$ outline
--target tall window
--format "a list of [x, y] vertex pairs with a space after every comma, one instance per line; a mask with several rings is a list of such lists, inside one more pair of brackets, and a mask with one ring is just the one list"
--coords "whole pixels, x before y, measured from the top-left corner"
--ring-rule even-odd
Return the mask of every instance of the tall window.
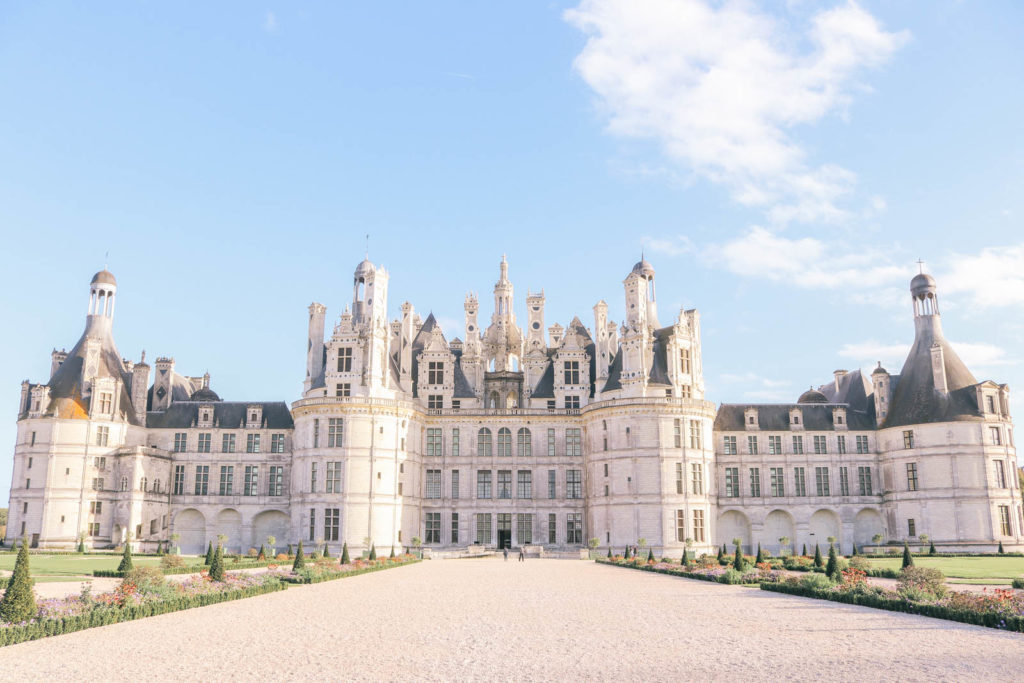
[[314, 419], [313, 424], [313, 448], [319, 448], [320, 426], [320, 419]]
[[702, 449], [702, 435], [701, 422], [698, 420], [689, 420], [689, 435], [690, 443], [689, 445], [691, 449]]
[[185, 452], [187, 447], [187, 433], [181, 432], [183, 433], [174, 433], [174, 439], [173, 452]]
[[477, 455], [481, 457], [488, 457], [492, 456], [492, 434], [489, 428], [481, 428], [478, 432]]
[[794, 470], [794, 476], [795, 496], [806, 496], [805, 467], [796, 467]]
[[691, 489], [693, 494], [698, 495], [703, 495], [703, 465], [700, 463], [691, 463]]
[[324, 510], [324, 541], [339, 541], [340, 509], [336, 508], [329, 508]]
[[803, 441], [802, 436], [793, 436], [792, 440], [793, 442], [793, 454], [804, 454]]
[[914, 434], [912, 430], [904, 430], [903, 433], [903, 441], [905, 449], [912, 449], [914, 446]]
[[248, 496], [254, 496], [258, 495], [258, 474], [259, 470], [258, 466], [251, 465], [249, 466], [245, 466], [243, 495]]
[[234, 453], [236, 449], [236, 435], [227, 433], [222, 435], [222, 453]]
[[748, 453], [752, 455], [758, 454], [758, 440], [756, 436], [748, 436]]
[[184, 495], [185, 477], [185, 465], [175, 465], [173, 479], [173, 495]]
[[829, 496], [830, 492], [829, 471], [827, 467], [815, 467], [816, 487], [817, 496]]
[[441, 541], [441, 512], [427, 512], [425, 516], [425, 525], [424, 542], [428, 544], [439, 544]]
[[760, 468], [755, 467], [750, 469], [750, 495], [753, 497], [761, 497], [761, 491]]
[[272, 444], [271, 453], [284, 453], [284, 449], [285, 435], [282, 433], [276, 433], [272, 435]]
[[681, 510], [676, 510], [676, 530], [677, 542], [683, 543], [686, 538], [686, 521], [685, 510], [679, 509]]
[[476, 532], [476, 543], [486, 545], [491, 544], [492, 532], [492, 521], [490, 513], [478, 513], [476, 516], [477, 527]]
[[916, 520], [912, 518], [907, 519], [908, 527], [908, 535], [911, 537], [916, 537]]
[[738, 468], [734, 467], [725, 468], [725, 479], [726, 497], [739, 497], [739, 481]]
[[444, 363], [439, 361], [430, 361], [428, 364], [428, 385], [442, 385], [444, 382]]
[[872, 476], [870, 467], [864, 466], [859, 466], [858, 469], [859, 489], [860, 495], [865, 496], [872, 495]]
[[233, 495], [233, 466], [221, 466], [220, 469], [219, 495], [224, 496]]
[[452, 428], [452, 448], [451, 452], [452, 456], [459, 456], [460, 452], [460, 434], [458, 428]]
[[352, 366], [353, 351], [351, 347], [343, 347], [338, 349], [338, 364], [337, 366], [338, 372], [351, 372]]
[[555, 429], [549, 428], [547, 431], [547, 453], [548, 457], [553, 457], [556, 455], [555, 444]]
[[827, 454], [827, 441], [825, 435], [816, 435], [813, 437], [814, 447], [814, 454]]
[[768, 438], [769, 454], [776, 455], [782, 455], [781, 435], [770, 435]]
[[847, 452], [845, 435], [837, 435], [837, 452], [840, 454], [846, 454]]
[[907, 491], [918, 491], [918, 478], [917, 463], [906, 463], [907, 481]]
[[201, 453], [211, 453], [211, 434], [207, 433], [200, 433], [198, 436], [198, 440], [197, 451]]
[[426, 472], [426, 486], [425, 497], [429, 499], [440, 499], [442, 488], [442, 472], [438, 469], [428, 469]]
[[251, 433], [247, 435], [246, 450], [247, 453], [260, 453], [260, 433]]
[[273, 496], [281, 496], [283, 493], [283, 466], [270, 466], [269, 470], [268, 495]]
[[571, 456], [582, 456], [582, 447], [581, 428], [567, 428], [565, 433], [566, 445], [566, 455]]
[[556, 470], [548, 470], [548, 498], [553, 500], [556, 496]]
[[675, 448], [682, 448], [682, 432], [681, 419], [676, 418], [673, 422], [673, 442]]
[[519, 470], [517, 473], [517, 498], [524, 499], [532, 499], [532, 471], [526, 470]]
[[[681, 494], [685, 493], [685, 484], [683, 472], [683, 463], [675, 463], [676, 487], [676, 493]], [[604, 475], [607, 476], [607, 470]], [[605, 466], [607, 469], [607, 464]]]
[[1000, 505], [999, 508], [1001, 534], [1005, 536], [1012, 536], [1012, 531], [1009, 506], [1005, 505]]
[[772, 467], [770, 470], [771, 494], [774, 497], [784, 497], [785, 495], [784, 471], [782, 467]]
[[328, 447], [333, 448], [339, 448], [343, 446], [344, 426], [344, 420], [341, 418], [328, 418]]
[[724, 454], [729, 455], [733, 455], [737, 454], [737, 438], [734, 436], [725, 436], [723, 443], [723, 450]]
[[580, 378], [579, 361], [564, 361], [564, 384], [569, 385], [580, 385]]
[[566, 470], [566, 499], [582, 499], [582, 483], [581, 470], [574, 469]]
[[195, 495], [208, 495], [209, 466], [205, 465], [196, 466], [195, 477], [195, 485], [194, 489]]
[[310, 492], [315, 493], [317, 489], [318, 463], [312, 462], [310, 466]]
[[112, 394], [108, 392], [100, 392], [100, 412], [104, 414], [108, 414], [112, 412]]
[[492, 499], [492, 472], [489, 470], [477, 470], [477, 499]]
[[985, 396], [986, 402], [987, 412], [995, 413], [995, 406], [994, 397], [990, 395]]
[[511, 470], [498, 470], [497, 474], [498, 496], [499, 499], [511, 499], [512, 495], [512, 474]]
[[459, 470], [452, 470], [451, 475], [451, 498], [456, 499], [460, 498], [460, 475]]
[[443, 456], [442, 441], [442, 428], [428, 428], [426, 431], [426, 452], [427, 456]]
[[315, 539], [316, 533], [316, 511], [313, 507], [309, 511], [309, 519], [308, 540], [312, 543]]
[[517, 539], [521, 545], [532, 544], [533, 515], [529, 513], [517, 513]]
[[549, 513], [548, 518], [548, 544], [557, 544], [557, 518], [555, 513]]
[[989, 428], [991, 444], [995, 445], [1001, 445], [1001, 429], [997, 426], [993, 426]]
[[328, 461], [326, 465], [326, 480], [325, 493], [341, 493], [342, 490], [341, 485], [342, 465], [342, 461]]
[[703, 543], [705, 540], [704, 510], [695, 509], [693, 512], [693, 538], [696, 543]]
[[529, 429], [523, 427], [518, 430], [517, 435], [517, 456], [522, 457], [529, 457], [532, 453], [532, 435]]
[[453, 512], [451, 515], [451, 544], [459, 544], [459, 513]]
[[996, 484], [998, 488], [1006, 488], [1006, 477], [1003, 460], [995, 460], [996, 476]]
[[504, 427], [499, 429], [497, 440], [497, 455], [503, 457], [511, 457], [512, 453], [512, 438], [510, 429]]
[[686, 348], [680, 348], [680, 372], [684, 374], [689, 374], [691, 371], [691, 362], [690, 349]]
[[839, 468], [840, 478], [840, 496], [849, 496], [850, 494], [848, 468], [844, 466]]
[[858, 454], [868, 454], [868, 437], [865, 435], [857, 435], [856, 438], [856, 446]]
[[567, 522], [566, 531], [566, 544], [582, 544], [582, 513], [568, 513], [566, 518]]

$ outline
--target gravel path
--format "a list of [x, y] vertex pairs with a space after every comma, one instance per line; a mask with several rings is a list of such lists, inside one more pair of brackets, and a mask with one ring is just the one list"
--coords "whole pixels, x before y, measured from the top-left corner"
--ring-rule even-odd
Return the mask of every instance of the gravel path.
[[0, 649], [2, 679], [141, 680], [363, 679], [500, 680], [630, 679], [667, 680], [770, 678], [789, 680], [1019, 680], [1024, 666], [1024, 636], [926, 618], [658, 575], [578, 561], [477, 559], [433, 561], [249, 599], [91, 630]]

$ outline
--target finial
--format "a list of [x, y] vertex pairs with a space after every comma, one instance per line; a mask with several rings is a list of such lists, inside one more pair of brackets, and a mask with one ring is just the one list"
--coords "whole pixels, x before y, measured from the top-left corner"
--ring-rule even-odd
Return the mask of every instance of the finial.
[[370, 235], [367, 233], [365, 237], [366, 241], [365, 259], [368, 260], [369, 242]]
[[919, 266], [919, 274], [923, 274], [923, 261], [919, 258], [917, 262]]
[[105, 252], [104, 266], [104, 270], [108, 270], [109, 252], [109, 250]]
[[144, 349], [143, 349], [141, 353], [141, 363], [145, 363], [145, 359], [146, 353]]

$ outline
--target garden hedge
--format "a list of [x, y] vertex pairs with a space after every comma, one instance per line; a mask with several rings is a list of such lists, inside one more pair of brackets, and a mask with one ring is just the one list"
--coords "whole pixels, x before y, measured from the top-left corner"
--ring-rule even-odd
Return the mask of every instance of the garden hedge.
[[289, 583], [300, 585], [305, 585], [324, 582], [392, 568], [414, 564], [423, 561], [417, 557], [397, 564], [384, 564], [336, 573], [331, 573], [315, 577], [296, 577], [292, 576], [286, 577], [283, 580]]

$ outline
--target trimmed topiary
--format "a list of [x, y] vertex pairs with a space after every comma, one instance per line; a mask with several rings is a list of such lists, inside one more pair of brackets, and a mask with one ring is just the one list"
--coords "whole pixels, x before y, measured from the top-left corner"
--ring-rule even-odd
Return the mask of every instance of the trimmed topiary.
[[762, 564], [765, 560], [762, 549], [760, 543], [758, 543], [757, 553], [756, 555], [755, 564]]
[[1002, 541], [1000, 541], [998, 547], [998, 554], [1005, 554], [1005, 552]]
[[655, 559], [653, 555], [653, 549], [649, 549], [649, 553], [648, 555], [647, 562], [650, 563], [655, 561]]
[[22, 541], [11, 577], [7, 583], [6, 590], [0, 602], [0, 620], [15, 624], [29, 621], [37, 616], [37, 610], [29, 564], [28, 542], [27, 535]]
[[739, 572], [743, 571], [745, 565], [741, 545], [736, 545], [735, 553], [732, 565], [735, 570]]
[[368, 559], [372, 561], [376, 560], [377, 558], [377, 554], [375, 548], [375, 544], [371, 544], [371, 548], [370, 550]]
[[937, 554], [937, 552], [933, 542], [934, 541], [930, 542], [929, 551], [928, 550], [929, 555], [933, 556]]
[[329, 547], [325, 542], [325, 545], [323, 549], [322, 557], [326, 559], [331, 557], [329, 553]]
[[346, 541], [343, 545], [342, 554], [340, 560], [340, 565], [345, 565], [350, 563], [350, 558], [348, 549]]
[[223, 582], [225, 576], [223, 550], [222, 545], [218, 544], [213, 556], [211, 559], [210, 568], [208, 574], [209, 578], [214, 581]]
[[914, 562], [908, 546], [905, 542], [904, 548], [901, 569], [914, 566]]
[[265, 545], [261, 544], [257, 557], [257, 561], [266, 561], [266, 554]]
[[292, 544], [288, 544], [287, 551], [287, 555], [289, 558], [293, 557], [294, 553]]
[[392, 544], [389, 556], [390, 559], [395, 559], [396, 556], [394, 548], [394, 544], [393, 546]]
[[300, 540], [298, 544], [298, 547], [293, 564], [292, 570], [295, 571], [302, 570], [305, 566], [305, 559], [303, 549], [302, 541]]
[[80, 538], [79, 541], [76, 551], [80, 554], [84, 554], [85, 552], [84, 538]]
[[825, 573], [830, 579], [834, 580], [838, 579], [839, 570], [837, 553], [834, 544], [830, 544], [830, 547], [828, 557], [828, 561], [826, 566]]
[[681, 559], [681, 566], [689, 566], [688, 552], [684, 549]]
[[856, 544], [854, 543], [852, 547], [852, 551], [851, 556], [857, 556], [858, 552]]
[[814, 567], [822, 568], [825, 564], [818, 544], [815, 545], [814, 563]]
[[208, 550], [205, 557], [204, 564], [208, 566], [212, 563], [215, 552], [211, 540], [208, 545]]
[[133, 567], [133, 563], [130, 542], [126, 542], [122, 559], [117, 569], [118, 572], [123, 573], [130, 571]]
[[806, 543], [804, 544], [803, 544], [801, 556], [806, 557], [808, 556]]
[[158, 543], [156, 551], [156, 555], [158, 556], [162, 556], [165, 554], [164, 551], [163, 541], [158, 541]]

